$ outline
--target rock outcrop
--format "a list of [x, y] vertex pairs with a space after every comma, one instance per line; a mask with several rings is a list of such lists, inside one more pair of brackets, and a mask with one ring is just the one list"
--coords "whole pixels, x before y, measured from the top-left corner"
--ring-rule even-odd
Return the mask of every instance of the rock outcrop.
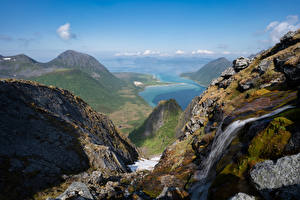
[[120, 135], [110, 120], [104, 115], [97, 113], [83, 101], [66, 90], [41, 85], [34, 82], [27, 81], [7, 80], [0, 80], [0, 87], [1, 108], [0, 115], [0, 141], [1, 145], [0, 150], [0, 178], [1, 197], [8, 199], [24, 198], [30, 196], [39, 191], [58, 183], [62, 181], [61, 175], [71, 175], [91, 169], [96, 169], [106, 175], [115, 175], [129, 171], [126, 165], [134, 162], [138, 156], [136, 149], [124, 138]]
[[267, 160], [263, 162], [256, 164], [251, 171], [250, 174], [251, 179], [255, 186], [262, 194], [266, 199], [295, 199], [300, 196], [300, 153], [295, 155], [282, 157], [275, 162], [271, 160]]
[[248, 195], [244, 193], [239, 193], [229, 199], [227, 200], [255, 200], [255, 197], [253, 196]]
[[252, 61], [248, 58], [242, 57], [241, 57], [237, 58], [237, 59], [233, 61], [233, 66], [232, 66], [236, 73], [237, 72], [238, 72], [248, 67], [251, 62]]

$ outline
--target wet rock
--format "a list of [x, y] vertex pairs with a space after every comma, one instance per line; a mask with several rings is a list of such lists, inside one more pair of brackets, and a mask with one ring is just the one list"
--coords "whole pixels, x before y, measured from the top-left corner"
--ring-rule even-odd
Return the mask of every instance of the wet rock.
[[222, 71], [221, 77], [224, 77], [222, 78], [227, 79], [234, 75], [236, 73], [233, 67], [231, 67], [227, 68], [223, 73]]
[[253, 196], [248, 195], [248, 194], [243, 193], [239, 193], [234, 196], [228, 199], [231, 200], [255, 200], [255, 197]]
[[56, 200], [72, 200], [94, 200], [94, 198], [90, 192], [88, 188], [84, 183], [78, 182], [73, 182], [64, 193], [63, 193], [56, 198]]
[[237, 58], [237, 59], [233, 61], [233, 68], [235, 72], [238, 72], [248, 67], [251, 62], [251, 60], [247, 58], [243, 57], [241, 57]]
[[271, 160], [267, 160], [263, 162], [256, 164], [250, 173], [251, 180], [255, 186], [261, 193], [266, 199], [271, 199], [280, 196], [285, 195], [285, 199], [289, 199], [293, 197], [300, 197], [300, 153], [295, 155], [282, 157], [275, 162]]

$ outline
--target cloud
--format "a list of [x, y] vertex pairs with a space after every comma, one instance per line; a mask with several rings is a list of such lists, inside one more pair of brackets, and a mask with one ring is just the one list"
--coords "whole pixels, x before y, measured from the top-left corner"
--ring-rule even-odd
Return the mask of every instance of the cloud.
[[67, 40], [76, 38], [76, 35], [72, 33], [71, 34], [70, 27], [70, 23], [66, 23], [66, 24], [60, 26], [57, 30], [58, 31], [56, 31], [59, 37], [64, 40]]
[[116, 53], [115, 56], [139, 56], [143, 54], [140, 52], [124, 52], [122, 53]]
[[145, 56], [156, 55], [160, 55], [160, 52], [158, 51], [146, 50], [142, 52], [141, 51], [133, 52], [120, 52], [115, 54], [115, 56]]
[[214, 52], [209, 50], [203, 50], [199, 49], [195, 51], [192, 51], [192, 54], [200, 54], [209, 55], [214, 54]]
[[159, 51], [145, 50], [143, 53], [143, 55], [158, 55], [161, 53]]
[[181, 50], [178, 50], [174, 53], [177, 55], [181, 55], [185, 54], [185, 52]]
[[274, 21], [268, 24], [265, 30], [265, 32], [269, 34], [269, 42], [272, 44], [278, 43], [279, 42], [281, 37], [289, 31], [294, 31], [300, 28], [300, 25], [299, 20], [297, 15], [290, 15], [288, 16], [287, 16], [285, 21], [280, 22], [278, 21]]

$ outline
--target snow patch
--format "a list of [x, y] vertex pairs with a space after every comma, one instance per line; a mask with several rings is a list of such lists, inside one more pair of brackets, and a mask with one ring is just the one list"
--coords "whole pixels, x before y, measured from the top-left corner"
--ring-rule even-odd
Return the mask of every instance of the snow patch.
[[134, 85], [137, 86], [142, 86], [143, 84], [143, 83], [138, 81], [134, 81]]
[[149, 170], [153, 170], [155, 166], [159, 161], [161, 156], [157, 156], [155, 157], [154, 157], [148, 160], [148, 159], [141, 158], [141, 159], [137, 161], [132, 165], [128, 165], [128, 166], [131, 170], [131, 171], [135, 172], [133, 171]]

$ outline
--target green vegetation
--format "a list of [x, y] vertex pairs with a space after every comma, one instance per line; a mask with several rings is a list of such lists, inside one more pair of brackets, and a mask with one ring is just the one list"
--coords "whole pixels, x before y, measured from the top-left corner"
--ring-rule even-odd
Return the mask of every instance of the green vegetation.
[[139, 87], [139, 89], [143, 88], [147, 86], [154, 85], [164, 85], [168, 83], [162, 82], [161, 82], [157, 79], [156, 79], [154, 75], [148, 74], [137, 73], [131, 72], [117, 72], [119, 73], [114, 73], [115, 76], [124, 81], [127, 82], [128, 85], [133, 85], [135, 80], [144, 84]]
[[[175, 129], [182, 111], [176, 101], [171, 99], [167, 101], [161, 101], [157, 107], [153, 111], [145, 122], [137, 129], [136, 129], [129, 134], [129, 138], [136, 146], [141, 148], [146, 155], [151, 155], [158, 154], [162, 153], [165, 148], [176, 140]], [[162, 119], [163, 123], [161, 127], [157, 121], [161, 121], [159, 119], [161, 115], [163, 115]], [[147, 134], [148, 131], [151, 134]]]
[[39, 82], [46, 85], [51, 85], [71, 91], [75, 95], [79, 96], [98, 112], [108, 114], [113, 121], [125, 136], [136, 127], [141, 125], [150, 113], [152, 109], [138, 94], [138, 89], [132, 85], [127, 85], [124, 80], [124, 85], [119, 91], [109, 90], [105, 87], [97, 80], [92, 77], [88, 74], [77, 69], [58, 69], [56, 71], [36, 77], [32, 77], [31, 80]]
[[105, 89], [99, 82], [80, 70], [60, 69], [60, 70], [37, 77], [30, 79], [39, 82], [46, 85], [51, 85], [59, 87], [70, 91], [76, 95], [79, 96], [95, 109], [95, 110], [107, 113], [111, 112], [120, 108], [124, 101], [124, 98], [120, 97], [116, 92], [110, 92]]
[[205, 65], [197, 71], [196, 72], [186, 73], [181, 74], [182, 77], [186, 77], [196, 81], [201, 85], [206, 86], [208, 86], [212, 80], [220, 76], [222, 72], [228, 68], [231, 64], [226, 58], [222, 57], [212, 61]]

